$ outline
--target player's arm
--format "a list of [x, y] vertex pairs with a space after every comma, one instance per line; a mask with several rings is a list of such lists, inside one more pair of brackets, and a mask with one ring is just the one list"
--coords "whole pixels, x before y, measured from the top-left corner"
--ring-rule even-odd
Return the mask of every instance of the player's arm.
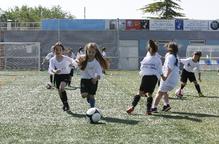
[[187, 63], [188, 59], [187, 58], [185, 59], [180, 59], [179, 62], [185, 65]]
[[197, 67], [198, 75], [198, 79], [201, 83], [201, 78], [200, 65], [198, 63]]
[[56, 68], [54, 63], [52, 59], [50, 59], [49, 68], [51, 71], [52, 72], [55, 74], [57, 74], [61, 72], [61, 70], [57, 69]]
[[198, 73], [198, 78], [201, 83], [201, 72]]
[[103, 76], [102, 71], [102, 69], [99, 63], [100, 62], [97, 62], [95, 67], [96, 75], [93, 79], [92, 77], [92, 83], [95, 84], [96, 84], [97, 81]]

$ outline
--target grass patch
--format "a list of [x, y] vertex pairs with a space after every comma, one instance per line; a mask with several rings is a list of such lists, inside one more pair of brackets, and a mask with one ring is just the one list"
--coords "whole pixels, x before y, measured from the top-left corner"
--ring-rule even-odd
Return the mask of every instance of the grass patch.
[[[175, 99], [174, 91], [170, 93], [172, 110], [166, 113], [162, 112], [149, 116], [145, 116], [145, 98], [142, 98], [139, 104], [136, 108], [133, 115], [127, 115], [125, 111], [131, 103], [132, 98], [138, 91], [140, 83], [140, 78], [137, 71], [108, 71], [104, 79], [100, 81], [96, 97], [96, 106], [102, 110], [104, 117], [99, 124], [88, 124], [85, 118], [85, 113], [89, 107], [85, 99], [81, 98], [79, 89], [73, 90], [67, 90], [71, 112], [67, 114], [61, 110], [62, 105], [56, 89], [47, 90], [45, 87], [49, 77], [46, 72], [38, 72], [30, 71], [14, 72], [0, 71], [0, 95], [1, 99], [0, 110], [0, 143], [63, 143], [89, 143], [101, 144], [106, 143], [111, 144], [119, 143], [123, 144], [134, 143], [213, 143], [219, 143], [219, 105], [218, 76], [216, 72], [202, 72], [203, 81], [200, 84], [203, 92], [206, 97], [201, 98], [197, 96], [197, 92], [192, 84], [188, 84], [185, 88], [185, 98], [182, 100]], [[74, 75], [73, 82], [73, 86], [79, 86], [80, 80], [79, 75]]]

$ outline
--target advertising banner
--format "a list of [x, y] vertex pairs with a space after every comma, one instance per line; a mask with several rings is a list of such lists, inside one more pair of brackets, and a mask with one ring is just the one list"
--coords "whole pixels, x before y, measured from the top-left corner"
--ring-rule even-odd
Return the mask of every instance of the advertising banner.
[[209, 29], [209, 21], [207, 20], [184, 20], [184, 31], [208, 31]]
[[174, 31], [175, 29], [175, 20], [157, 20], [154, 19], [150, 20], [150, 27], [149, 25], [150, 29], [151, 30], [159, 30], [170, 31]]

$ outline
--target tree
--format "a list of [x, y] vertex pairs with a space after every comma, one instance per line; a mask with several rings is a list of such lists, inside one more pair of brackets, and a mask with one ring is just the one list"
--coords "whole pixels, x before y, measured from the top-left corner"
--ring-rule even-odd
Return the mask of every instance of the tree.
[[[9, 18], [11, 21], [22, 22], [38, 22], [42, 19], [51, 18], [74, 18], [76, 17], [67, 12], [64, 12], [59, 5], [57, 6], [55, 6], [50, 9], [40, 6], [32, 8], [33, 7], [29, 7], [25, 5], [19, 8], [17, 6], [12, 9], [10, 9], [6, 11], [4, 11], [4, 15], [1, 15], [0, 16], [0, 20], [2, 20], [7, 21]], [[4, 16], [4, 19], [3, 17]]]
[[[163, 1], [156, 2], [149, 4], [144, 7], [139, 10], [141, 10], [145, 13], [149, 13], [153, 14], [158, 15], [158, 17], [154, 17], [152, 18], [165, 19], [171, 19], [175, 17], [182, 17], [186, 16], [182, 13], [174, 11], [177, 10], [184, 10], [175, 2], [173, 1], [175, 0], [161, 0]], [[180, 3], [180, 0], [176, 0], [174, 1], [179, 1]]]

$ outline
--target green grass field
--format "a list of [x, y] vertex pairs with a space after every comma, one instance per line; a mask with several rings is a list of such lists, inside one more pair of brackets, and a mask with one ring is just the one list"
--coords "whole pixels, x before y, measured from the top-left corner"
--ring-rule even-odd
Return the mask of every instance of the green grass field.
[[[88, 124], [85, 118], [85, 113], [89, 107], [85, 99], [81, 98], [79, 89], [75, 90], [67, 90], [67, 92], [71, 109], [71, 113], [62, 112], [62, 105], [56, 89], [48, 90], [45, 87], [49, 77], [46, 72], [23, 71], [19, 72], [12, 72], [0, 71], [0, 142], [1, 144], [16, 143], [14, 144], [27, 143], [31, 144], [40, 143], [48, 143], [52, 144], [57, 143], [67, 144], [65, 143], [88, 144], [137, 144], [156, 143], [167, 144], [171, 143], [175, 144], [180, 143], [192, 144], [196, 143], [203, 144], [219, 144], [219, 77], [216, 72], [203, 72], [201, 86], [202, 90], [206, 97], [198, 97], [193, 84], [188, 84], [185, 88], [185, 98], [181, 100], [176, 99], [174, 95], [174, 90], [170, 95], [172, 108], [170, 112], [162, 112], [148, 116], [144, 115], [145, 111], [145, 98], [142, 98], [139, 104], [132, 115], [128, 115], [125, 110], [131, 103], [133, 95], [137, 93], [140, 81], [137, 71], [108, 71], [104, 79], [100, 81], [96, 97], [96, 106], [102, 110], [104, 117], [99, 124]], [[79, 75], [75, 75], [73, 86], [79, 86]], [[161, 102], [159, 109], [163, 106]]]

